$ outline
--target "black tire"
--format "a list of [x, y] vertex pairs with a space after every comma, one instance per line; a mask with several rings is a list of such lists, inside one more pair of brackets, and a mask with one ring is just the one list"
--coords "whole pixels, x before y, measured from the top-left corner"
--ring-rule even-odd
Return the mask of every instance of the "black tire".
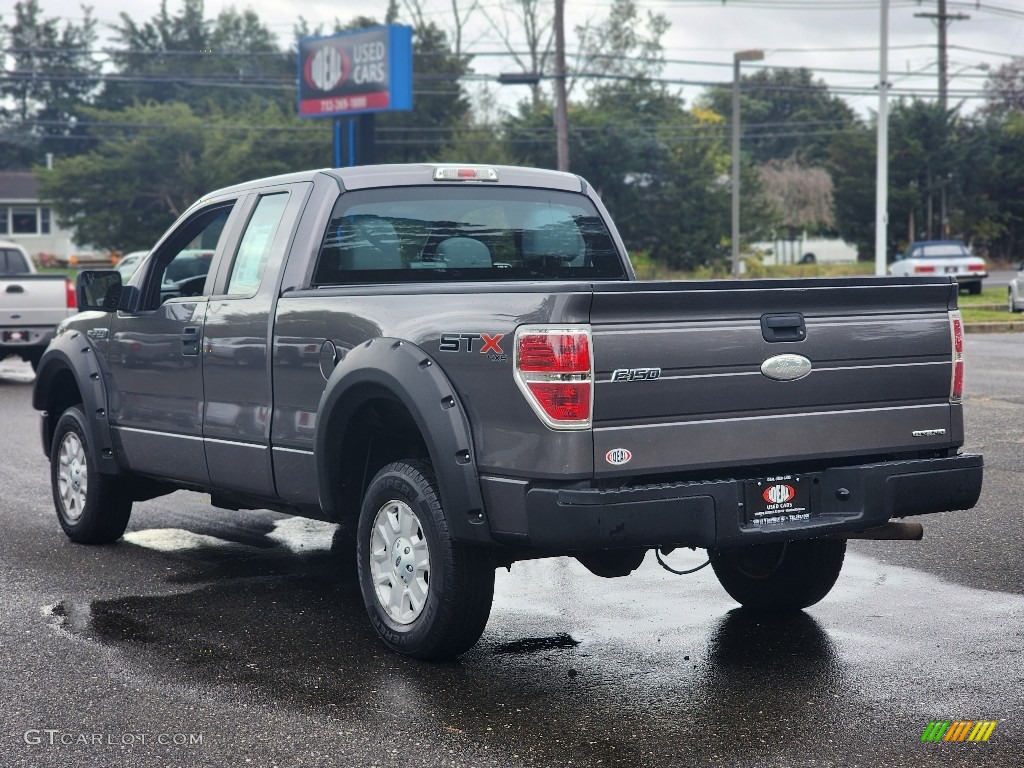
[[[438, 661], [452, 659], [472, 647], [482, 634], [489, 616], [494, 587], [495, 564], [483, 549], [462, 545], [452, 539], [431, 465], [415, 459], [390, 463], [375, 475], [364, 496], [357, 531], [357, 559], [360, 587], [371, 623], [385, 644], [398, 653], [426, 660]], [[388, 602], [399, 602], [391, 608], [397, 615], [389, 614]], [[422, 560], [424, 550], [427, 558], [425, 567]], [[382, 526], [377, 528], [378, 515]]]
[[814, 539], [708, 551], [712, 567], [723, 588], [744, 607], [761, 612], [780, 612], [800, 610], [819, 602], [833, 587], [841, 570], [846, 550], [846, 541], [842, 539]]
[[982, 291], [982, 285], [980, 281], [976, 282], [969, 283], [967, 287], [969, 295], [980, 295]]
[[33, 350], [26, 355], [25, 360], [29, 362], [34, 372], [37, 372], [44, 350], [39, 349], [37, 350]]
[[[91, 438], [85, 416], [77, 406], [64, 411], [57, 423], [50, 452], [52, 494], [59, 522], [66, 535], [74, 542], [88, 544], [103, 544], [113, 542], [123, 535], [131, 515], [132, 497], [116, 485], [117, 481], [114, 477], [90, 470], [88, 458]], [[84, 480], [85, 494], [80, 490]]]

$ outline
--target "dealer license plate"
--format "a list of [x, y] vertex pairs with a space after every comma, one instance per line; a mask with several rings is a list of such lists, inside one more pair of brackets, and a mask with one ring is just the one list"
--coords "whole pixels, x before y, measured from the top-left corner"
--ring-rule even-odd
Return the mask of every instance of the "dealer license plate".
[[784, 475], [746, 482], [745, 487], [746, 520], [748, 524], [763, 526], [805, 521], [812, 518], [810, 498], [811, 479], [798, 475]]
[[11, 330], [4, 330], [2, 336], [3, 342], [18, 343], [25, 343], [29, 341], [30, 336], [28, 330], [13, 329]]

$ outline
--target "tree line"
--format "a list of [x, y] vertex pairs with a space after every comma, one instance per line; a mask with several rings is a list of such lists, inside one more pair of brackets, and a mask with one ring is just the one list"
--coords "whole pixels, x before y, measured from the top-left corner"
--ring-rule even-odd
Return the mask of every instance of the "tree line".
[[[414, 109], [377, 115], [378, 162], [448, 161], [556, 166], [550, 81], [550, 25], [538, 0], [516, 0], [501, 6], [501, 16], [487, 18], [522, 69], [543, 75], [511, 112], [495, 109], [495, 83], [474, 77], [473, 55], [464, 49], [465, 23], [474, 12], [487, 13], [485, 5], [457, 6], [443, 29], [424, 9], [424, 0], [391, 0], [384, 16], [324, 27], [297, 20], [292, 39], [284, 46], [252, 10], [228, 9], [209, 19], [202, 0], [184, 0], [173, 13], [165, 3], [154, 17], [141, 21], [122, 13], [102, 48], [95, 18], [86, 7], [79, 22], [48, 17], [38, 0], [20, 0], [0, 25], [5, 64], [0, 86], [0, 169], [36, 167], [43, 191], [63, 225], [73, 225], [82, 244], [123, 251], [148, 248], [179, 213], [206, 191], [248, 179], [332, 164], [331, 121], [296, 118], [295, 51], [298, 37], [386, 23], [408, 23], [414, 28]], [[576, 28], [569, 84], [571, 167], [599, 190], [629, 247], [674, 270], [726, 264], [730, 247], [730, 86], [711, 86], [690, 105], [660, 76], [664, 67], [661, 40], [670, 27], [663, 15], [639, 10], [634, 0], [614, 0], [607, 16]], [[984, 106], [973, 113], [919, 99], [896, 102], [890, 112], [889, 256], [914, 239], [959, 237], [993, 259], [1024, 261], [1024, 56], [990, 72]], [[806, 69], [763, 69], [742, 77], [742, 220], [744, 242], [791, 237], [800, 232], [841, 236], [873, 259], [874, 235], [875, 126]], [[47, 152], [56, 158], [50, 172], [40, 167]], [[511, 44], [526, 37], [525, 52]]]

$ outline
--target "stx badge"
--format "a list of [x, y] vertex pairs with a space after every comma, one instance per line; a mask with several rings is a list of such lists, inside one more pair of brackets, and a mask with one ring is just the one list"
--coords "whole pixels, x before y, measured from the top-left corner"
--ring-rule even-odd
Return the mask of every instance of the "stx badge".
[[487, 354], [491, 360], [507, 360], [507, 355], [502, 351], [501, 342], [505, 334], [469, 333], [450, 332], [441, 334], [439, 348], [441, 352], [461, 352]]

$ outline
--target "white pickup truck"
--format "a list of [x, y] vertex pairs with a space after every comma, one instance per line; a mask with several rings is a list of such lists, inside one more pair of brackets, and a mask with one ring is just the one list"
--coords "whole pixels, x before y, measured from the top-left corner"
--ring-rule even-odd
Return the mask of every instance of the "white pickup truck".
[[21, 246], [12, 242], [0, 241], [0, 360], [10, 356], [17, 356], [37, 367], [43, 352], [54, 335], [57, 324], [76, 312], [75, 287], [63, 274], [45, 275], [37, 274], [31, 259]]

